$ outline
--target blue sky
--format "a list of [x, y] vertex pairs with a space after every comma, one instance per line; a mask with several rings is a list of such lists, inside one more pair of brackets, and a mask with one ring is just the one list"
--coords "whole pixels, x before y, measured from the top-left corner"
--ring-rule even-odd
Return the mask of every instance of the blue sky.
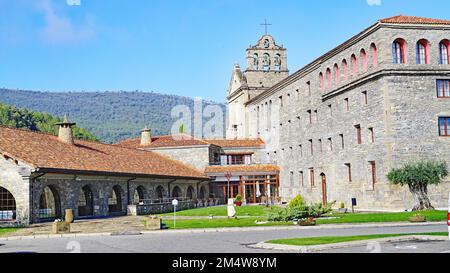
[[98, 91], [133, 90], [150, 91], [196, 97], [223, 102], [234, 62], [238, 62], [244, 67], [245, 50], [250, 44], [254, 44], [265, 31], [261, 24], [266, 17], [272, 25], [269, 30], [279, 44], [283, 44], [288, 50], [288, 64], [291, 73], [380, 19], [400, 14], [449, 19], [448, 0], [425, 1], [420, 0], [316, 0], [312, 1], [292, 0], [107, 0], [0, 0], [0, 87], [48, 91]]

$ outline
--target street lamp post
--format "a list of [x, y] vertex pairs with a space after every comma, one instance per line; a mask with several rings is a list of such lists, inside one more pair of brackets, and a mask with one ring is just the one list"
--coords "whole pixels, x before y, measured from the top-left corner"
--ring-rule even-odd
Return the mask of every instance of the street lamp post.
[[228, 199], [231, 198], [230, 193], [230, 180], [232, 176], [233, 175], [229, 172], [228, 171], [225, 175], [225, 176], [227, 179], [227, 188], [228, 186], [227, 191], [228, 195], [227, 196], [227, 201], [228, 203]]

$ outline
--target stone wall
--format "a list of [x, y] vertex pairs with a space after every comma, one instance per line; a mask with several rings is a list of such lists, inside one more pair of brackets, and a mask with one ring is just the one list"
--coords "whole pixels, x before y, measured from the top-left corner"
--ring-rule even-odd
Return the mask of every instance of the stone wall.
[[198, 170], [203, 172], [205, 168], [209, 165], [211, 155], [209, 145], [205, 146], [196, 146], [169, 148], [153, 148], [148, 150], [157, 152], [170, 158], [178, 161], [188, 165]]

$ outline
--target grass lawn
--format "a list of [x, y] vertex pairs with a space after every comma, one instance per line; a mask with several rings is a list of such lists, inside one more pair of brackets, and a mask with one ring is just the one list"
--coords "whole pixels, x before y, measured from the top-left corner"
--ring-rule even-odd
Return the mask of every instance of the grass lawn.
[[5, 236], [9, 233], [15, 232], [18, 229], [16, 228], [0, 228], [0, 238], [1, 236]]
[[409, 234], [378, 234], [374, 235], [354, 236], [347, 236], [325, 237], [299, 238], [292, 239], [288, 239], [272, 240], [266, 243], [300, 246], [322, 245], [327, 244], [332, 244], [336, 243], [357, 241], [375, 239], [383, 238], [396, 237], [410, 235], [419, 235], [442, 236], [448, 236], [448, 233], [444, 232], [440, 233], [431, 233]]
[[[211, 215], [216, 216], [227, 216], [227, 206], [220, 206], [218, 207], [211, 207], [195, 209], [188, 210], [177, 212], [177, 216], [207, 216]], [[261, 216], [265, 217], [270, 210], [271, 209], [264, 206], [243, 206], [241, 207], [235, 207], [238, 216]], [[162, 214], [162, 216], [172, 216], [174, 213], [165, 213], [167, 214]]]
[[[266, 224], [259, 224], [259, 225], [255, 223], [256, 220], [261, 221], [265, 220], [262, 218], [254, 218], [228, 219], [203, 219], [181, 220], [176, 220], [176, 229], [185, 229], [208, 228], [212, 228], [235, 227], [243, 227], [266, 226], [281, 226], [292, 225], [292, 223], [282, 222], [270, 222]], [[173, 220], [164, 220], [163, 222], [171, 229], [173, 229]]]
[[[401, 212], [399, 213], [362, 213], [350, 214], [352, 213], [344, 214], [334, 214], [329, 216], [335, 217], [339, 217], [336, 219], [317, 219], [317, 224], [328, 224], [351, 223], [367, 223], [390, 222], [406, 222], [409, 218], [418, 212]], [[447, 218], [447, 211], [426, 211], [420, 213], [425, 216], [428, 221], [445, 221]]]

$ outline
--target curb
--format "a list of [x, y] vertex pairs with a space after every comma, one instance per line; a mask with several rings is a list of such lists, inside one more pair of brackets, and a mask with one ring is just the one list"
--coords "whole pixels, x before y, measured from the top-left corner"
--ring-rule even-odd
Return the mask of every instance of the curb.
[[311, 253], [328, 250], [362, 246], [370, 244], [378, 243], [383, 243], [404, 242], [416, 240], [425, 241], [449, 241], [448, 237], [444, 236], [435, 236], [413, 235], [408, 235], [404, 236], [394, 237], [374, 239], [340, 243], [332, 244], [319, 245], [305, 246], [299, 246], [276, 244], [272, 244], [263, 242], [253, 245], [248, 245], [249, 248], [271, 250], [289, 251], [293, 251], [301, 253]]
[[[303, 227], [299, 226], [279, 226], [257, 227], [241, 227], [219, 228], [197, 229], [162, 230], [150, 231], [136, 231], [143, 235], [149, 235], [156, 234], [160, 235], [167, 234], [189, 234], [212, 233], [235, 232], [271, 231], [294, 230], [312, 230], [335, 229], [367, 228], [397, 227], [422, 226], [433, 226], [446, 225], [446, 222], [433, 222], [419, 223], [397, 222], [395, 223], [373, 223], [351, 224], [327, 224], [316, 226]], [[75, 238], [80, 237], [88, 237], [121, 236], [115, 232], [108, 232], [104, 233], [86, 233], [52, 234], [47, 234], [23, 236], [0, 237], [0, 242], [5, 241], [39, 239]], [[122, 235], [126, 237], [126, 234]]]

